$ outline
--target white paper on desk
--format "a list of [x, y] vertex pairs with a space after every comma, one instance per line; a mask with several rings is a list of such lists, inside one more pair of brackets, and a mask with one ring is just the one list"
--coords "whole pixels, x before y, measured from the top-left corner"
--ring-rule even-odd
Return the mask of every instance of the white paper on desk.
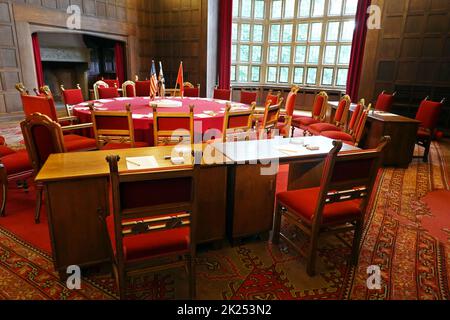
[[114, 99], [117, 101], [124, 101], [131, 100], [134, 98], [126, 97], [119, 97]]
[[85, 102], [77, 104], [77, 106], [86, 106], [90, 104], [88, 102]]
[[153, 114], [133, 114], [132, 117], [134, 119], [140, 119], [149, 118], [153, 118]]
[[392, 117], [395, 116], [399, 116], [399, 115], [387, 112], [381, 111], [375, 111], [374, 113], [378, 115], [384, 116], [388, 116]]
[[103, 103], [113, 102], [115, 100], [107, 99], [100, 99], [96, 101]]
[[149, 169], [158, 168], [159, 166], [154, 156], [146, 156], [142, 157], [128, 157], [126, 158], [127, 168], [129, 170], [138, 170]]
[[175, 108], [182, 107], [182, 103], [181, 101], [177, 101], [165, 99], [164, 99], [156, 102], [154, 103], [158, 106], [156, 107], [165, 108]]
[[294, 154], [302, 152], [299, 145], [286, 144], [288, 145], [284, 145], [276, 147], [277, 150], [287, 154]]

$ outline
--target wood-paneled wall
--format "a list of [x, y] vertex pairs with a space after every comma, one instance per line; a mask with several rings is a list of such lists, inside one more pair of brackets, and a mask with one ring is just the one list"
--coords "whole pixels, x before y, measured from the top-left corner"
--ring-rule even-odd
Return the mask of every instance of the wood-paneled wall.
[[437, 100], [447, 97], [447, 103], [441, 121], [441, 126], [449, 126], [450, 118], [449, 102], [450, 94], [450, 0], [374, 0], [373, 4], [379, 5], [382, 9], [381, 30], [369, 30], [366, 46], [362, 80], [359, 95], [373, 101], [381, 91], [399, 91], [394, 107], [395, 111], [410, 116], [414, 116], [421, 99], [427, 96]]

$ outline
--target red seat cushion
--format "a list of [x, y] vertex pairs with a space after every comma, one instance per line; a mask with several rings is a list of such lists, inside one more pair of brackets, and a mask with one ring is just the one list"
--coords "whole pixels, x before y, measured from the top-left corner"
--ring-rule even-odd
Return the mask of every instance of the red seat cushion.
[[64, 143], [66, 148], [68, 152], [76, 151], [89, 150], [93, 150], [97, 148], [96, 140], [94, 139], [89, 138], [77, 135], [70, 134], [68, 135], [64, 135]]
[[302, 127], [306, 127], [316, 123], [318, 123], [321, 121], [311, 118], [313, 117], [309, 117], [299, 116], [301, 117], [296, 117], [292, 119], [292, 124], [295, 126]]
[[[312, 222], [317, 204], [320, 188], [312, 188], [308, 189], [303, 189], [285, 192], [277, 194], [277, 199], [282, 205], [287, 207], [292, 212], [306, 219], [307, 221]], [[322, 222], [325, 224], [333, 224], [340, 223], [351, 220], [361, 214], [360, 206], [361, 202], [360, 200], [352, 200], [348, 201], [340, 202], [324, 205], [323, 218]]]
[[137, 81], [135, 84], [135, 88], [136, 96], [139, 97], [146, 97], [150, 95], [150, 81], [148, 80], [144, 81]]
[[1, 157], [11, 154], [15, 153], [15, 151], [11, 149], [10, 148], [3, 145], [0, 145], [0, 157]]
[[[131, 148], [131, 143], [119, 143], [112, 142], [108, 143], [100, 149], [105, 150], [126, 149]], [[135, 148], [147, 147], [149, 146], [148, 143], [144, 142], [135, 142]]]
[[99, 99], [106, 99], [119, 97], [118, 89], [114, 87], [105, 88], [99, 87], [98, 90]]
[[342, 130], [338, 127], [332, 124], [328, 123], [316, 123], [309, 126], [308, 129], [309, 132], [315, 135], [318, 135], [323, 132], [328, 131], [340, 131]]
[[389, 94], [383, 93], [381, 93], [378, 98], [376, 104], [375, 109], [381, 111], [390, 112], [390, 110], [392, 106], [394, 100], [394, 96]]
[[0, 159], [1, 163], [3, 163], [6, 169], [7, 175], [17, 174], [23, 172], [29, 171], [32, 170], [32, 166], [28, 154], [26, 150], [21, 150], [13, 153], [5, 156]]
[[[183, 253], [189, 249], [190, 239], [190, 227], [183, 227], [170, 230], [166, 230], [126, 237], [123, 239], [124, 253], [125, 258], [127, 261], [153, 257], [170, 254]], [[114, 230], [113, 213], [107, 219], [107, 224], [114, 251], [116, 246]]]
[[84, 102], [84, 99], [82, 91], [79, 89], [68, 89], [63, 91], [62, 90], [63, 97], [65, 104], [72, 105], [80, 104], [80, 103]]
[[230, 100], [231, 92], [230, 90], [224, 89], [214, 89], [214, 93], [213, 95], [214, 99], [225, 100]]
[[324, 131], [326, 132], [322, 132], [321, 135], [327, 137], [331, 139], [338, 140], [349, 143], [353, 143], [353, 137], [349, 134], [344, 132], [338, 131]]
[[200, 96], [200, 92], [198, 87], [196, 88], [194, 88], [184, 87], [184, 96], [187, 97], [198, 97]]

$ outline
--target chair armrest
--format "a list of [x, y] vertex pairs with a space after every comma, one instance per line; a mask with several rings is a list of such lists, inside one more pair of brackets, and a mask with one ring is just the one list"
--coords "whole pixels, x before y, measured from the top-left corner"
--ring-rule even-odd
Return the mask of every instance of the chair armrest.
[[91, 128], [93, 127], [93, 123], [85, 123], [81, 124], [65, 126], [62, 127], [62, 131], [69, 131], [82, 129]]

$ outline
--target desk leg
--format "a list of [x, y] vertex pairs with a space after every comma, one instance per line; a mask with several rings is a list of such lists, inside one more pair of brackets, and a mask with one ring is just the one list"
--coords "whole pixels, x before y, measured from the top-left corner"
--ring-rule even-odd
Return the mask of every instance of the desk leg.
[[323, 164], [324, 160], [322, 159], [320, 160], [314, 160], [302, 162], [297, 162], [289, 164], [288, 186], [288, 190], [294, 190], [306, 188], [320, 187], [320, 180], [322, 175], [323, 169]]
[[228, 168], [228, 194], [227, 217], [227, 232], [229, 240], [233, 243], [236, 239], [254, 235], [263, 235], [272, 230], [277, 175], [267, 176], [261, 175], [261, 165], [235, 165]]

